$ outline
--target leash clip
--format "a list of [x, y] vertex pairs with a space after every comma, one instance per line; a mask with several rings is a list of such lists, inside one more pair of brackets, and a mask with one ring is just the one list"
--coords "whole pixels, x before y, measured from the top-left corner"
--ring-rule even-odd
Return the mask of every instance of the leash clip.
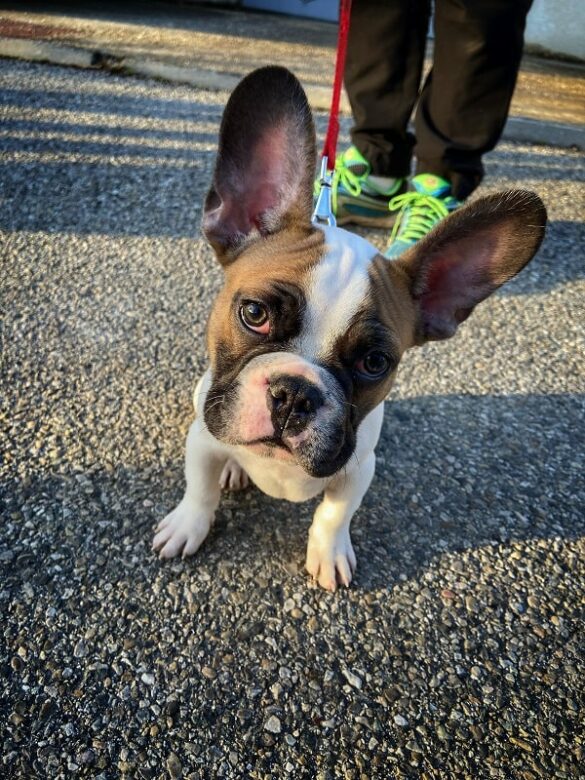
[[327, 171], [328, 160], [327, 156], [323, 156], [321, 162], [321, 167], [319, 179], [320, 190], [311, 220], [314, 224], [332, 226], [336, 226], [336, 220], [332, 208], [332, 195], [331, 191], [332, 183], [332, 174]]

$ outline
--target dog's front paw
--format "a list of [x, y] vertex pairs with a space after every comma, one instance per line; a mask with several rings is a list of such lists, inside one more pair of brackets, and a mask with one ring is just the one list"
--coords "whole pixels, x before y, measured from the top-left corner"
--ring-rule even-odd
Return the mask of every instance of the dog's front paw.
[[309, 538], [307, 552], [306, 569], [319, 584], [323, 588], [334, 592], [339, 583], [349, 586], [356, 567], [356, 558], [353, 549], [348, 529], [342, 529], [336, 534], [323, 533], [321, 529], [311, 528], [309, 532]]
[[194, 554], [203, 542], [208, 534], [213, 520], [213, 515], [200, 510], [189, 501], [184, 500], [158, 524], [151, 549], [158, 551], [160, 558], [172, 558], [180, 554], [184, 557]]

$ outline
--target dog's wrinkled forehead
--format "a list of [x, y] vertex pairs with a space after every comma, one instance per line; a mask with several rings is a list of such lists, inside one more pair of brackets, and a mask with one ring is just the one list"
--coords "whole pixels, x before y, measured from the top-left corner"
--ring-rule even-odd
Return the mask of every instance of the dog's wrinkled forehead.
[[[377, 253], [376, 249], [362, 238], [338, 227], [315, 228], [307, 234], [297, 234], [286, 231], [251, 246], [226, 271], [226, 283], [217, 300], [210, 322], [209, 345], [212, 357], [219, 347], [223, 355], [229, 352], [231, 365], [249, 355], [284, 348], [312, 362], [326, 363], [338, 353], [343, 336], [361, 320], [376, 318], [375, 297], [372, 293], [372, 262]], [[239, 305], [247, 300], [255, 300], [269, 306], [271, 311], [271, 334], [269, 340], [263, 341], [246, 331], [237, 314]]]
[[361, 237], [338, 228], [324, 227], [325, 241], [323, 254], [319, 262], [309, 269], [303, 281], [306, 303], [302, 330], [293, 345], [300, 354], [310, 359], [320, 359], [328, 356], [338, 341], [347, 331], [359, 312], [363, 311], [370, 296], [370, 282], [369, 270], [372, 260], [376, 254], [376, 249]]

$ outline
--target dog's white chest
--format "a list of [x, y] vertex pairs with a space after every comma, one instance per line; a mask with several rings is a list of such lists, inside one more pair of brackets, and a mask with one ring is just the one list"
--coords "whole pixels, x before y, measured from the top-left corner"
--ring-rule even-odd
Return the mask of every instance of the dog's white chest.
[[240, 447], [234, 448], [232, 456], [246, 472], [258, 488], [271, 497], [296, 502], [301, 502], [314, 497], [323, 491], [328, 480], [326, 479], [310, 477], [301, 467], [294, 464], [281, 462], [256, 455]]

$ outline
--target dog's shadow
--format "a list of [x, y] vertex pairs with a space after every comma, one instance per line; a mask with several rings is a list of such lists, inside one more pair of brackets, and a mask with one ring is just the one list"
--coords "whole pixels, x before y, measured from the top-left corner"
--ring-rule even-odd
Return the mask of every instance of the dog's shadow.
[[[585, 524], [582, 509], [585, 504], [585, 461], [578, 437], [585, 404], [584, 395], [463, 396], [428, 396], [387, 402], [382, 436], [377, 449], [377, 474], [352, 524], [352, 537], [359, 564], [352, 587], [367, 591], [390, 586], [397, 581], [418, 577], [436, 557], [467, 549], [552, 537], [575, 538], [585, 534]], [[272, 500], [253, 488], [241, 494], [228, 494], [223, 500], [213, 532], [198, 556], [205, 566], [214, 560], [230, 561], [235, 570], [254, 559], [260, 569], [302, 574], [308, 528], [317, 500], [298, 505]]]

